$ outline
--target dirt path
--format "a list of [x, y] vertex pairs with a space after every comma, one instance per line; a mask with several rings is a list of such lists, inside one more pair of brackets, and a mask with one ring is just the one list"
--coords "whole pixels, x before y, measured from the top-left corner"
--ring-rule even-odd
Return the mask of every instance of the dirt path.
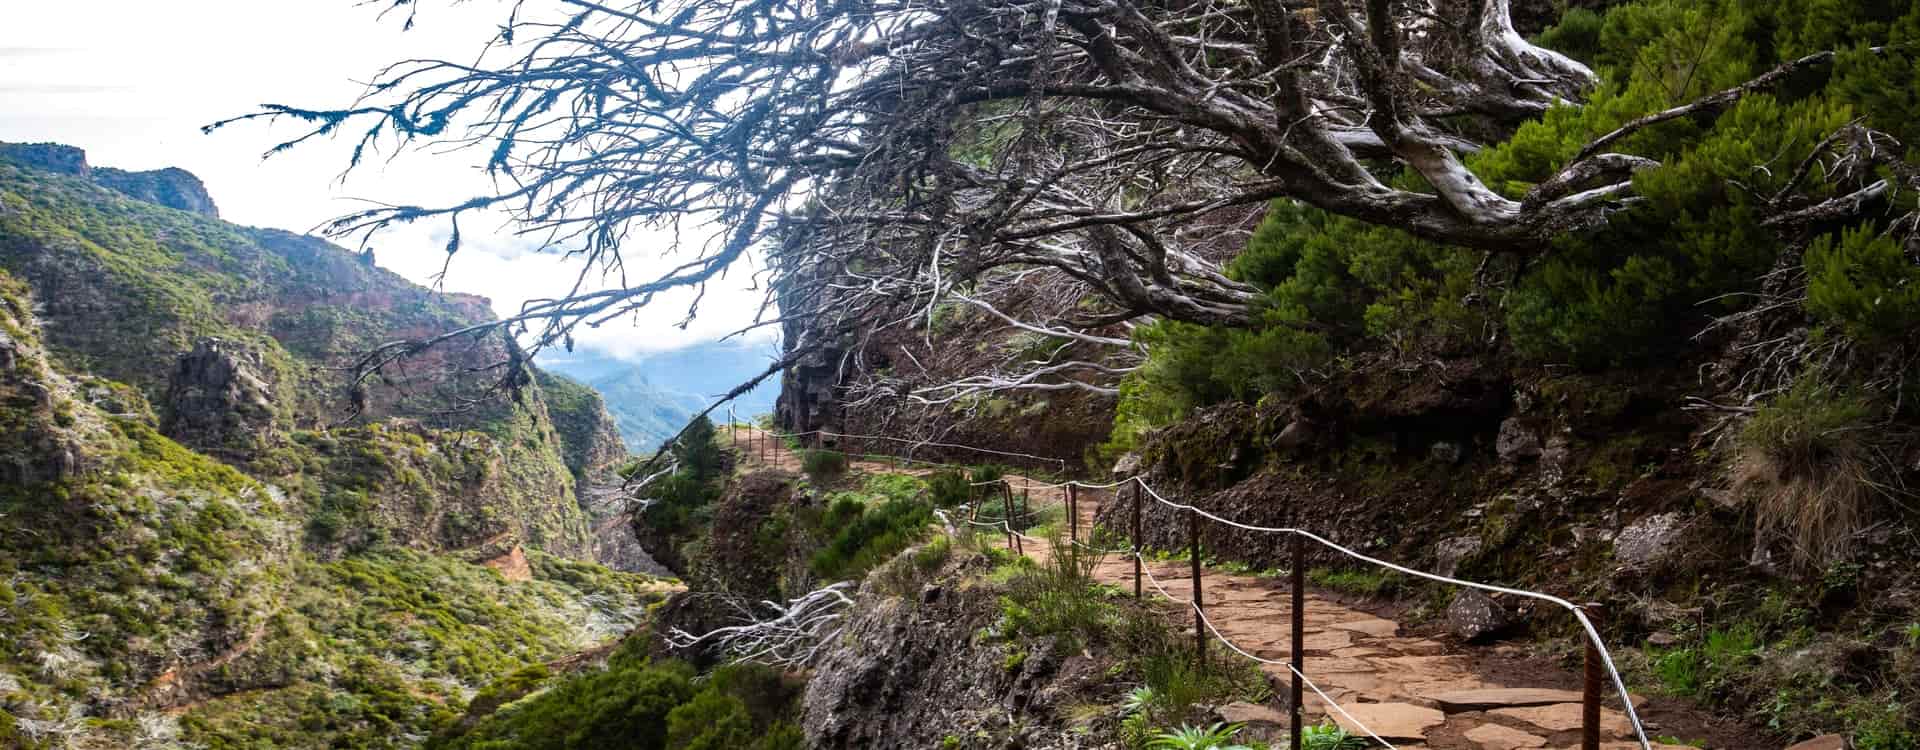
[[[1581, 698], [1579, 692], [1500, 682], [1476, 666], [1476, 658], [1441, 640], [1405, 633], [1401, 625], [1310, 591], [1305, 595], [1304, 674], [1346, 712], [1336, 711], [1310, 689], [1305, 701], [1309, 722], [1331, 721], [1364, 736], [1363, 726], [1402, 749], [1521, 750], [1536, 748], [1576, 748], [1580, 746]], [[1285, 660], [1291, 656], [1291, 596], [1283, 580], [1203, 570], [1206, 615], [1222, 635], [1247, 652], [1264, 659]], [[1167, 603], [1171, 615], [1184, 620], [1190, 634], [1191, 568], [1187, 561], [1147, 562], [1146, 569], [1176, 603]], [[1234, 703], [1221, 709], [1224, 718], [1256, 724], [1285, 724], [1284, 695], [1278, 695], [1266, 705]], [[1625, 713], [1608, 708], [1602, 712], [1602, 749], [1639, 748]], [[1133, 558], [1109, 555], [1095, 568], [1095, 579], [1130, 591], [1133, 585]], [[749, 462], [799, 472], [800, 460], [777, 439], [769, 441], [764, 462], [759, 451], [747, 452]], [[1016, 490], [1028, 486], [1034, 505], [1057, 503], [1058, 492], [1022, 476], [1008, 475]], [[1081, 491], [1081, 532], [1091, 529], [1094, 514], [1108, 492]], [[898, 469], [886, 462], [860, 461], [850, 467], [857, 471], [928, 474], [931, 468]], [[1293, 677], [1285, 665], [1262, 664], [1262, 669], [1283, 686]], [[1044, 542], [1026, 541], [1022, 546], [1028, 555], [1043, 556], [1052, 552]], [[1158, 595], [1151, 582], [1145, 584], [1147, 597]], [[1558, 684], [1571, 684], [1571, 675], [1559, 675]], [[1685, 750], [1655, 743], [1656, 750]], [[1215, 640], [1209, 647], [1226, 648]]]

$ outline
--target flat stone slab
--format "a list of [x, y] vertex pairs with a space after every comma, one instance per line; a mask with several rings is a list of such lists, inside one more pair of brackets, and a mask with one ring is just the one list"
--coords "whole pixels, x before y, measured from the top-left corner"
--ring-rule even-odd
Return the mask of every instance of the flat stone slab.
[[1310, 632], [1306, 633], [1303, 639], [1303, 647], [1309, 651], [1331, 651], [1346, 648], [1352, 644], [1352, 634], [1346, 631], [1336, 630], [1332, 630], [1318, 633]]
[[1482, 724], [1465, 732], [1463, 736], [1483, 750], [1520, 750], [1530, 748], [1542, 748], [1548, 743], [1544, 738], [1515, 729], [1495, 724]]
[[1263, 724], [1285, 726], [1289, 721], [1283, 712], [1267, 706], [1243, 701], [1235, 701], [1219, 707], [1215, 711], [1220, 719], [1228, 723], [1255, 724]]
[[[1569, 731], [1583, 728], [1583, 706], [1578, 703], [1562, 703], [1545, 706], [1495, 709], [1489, 712], [1493, 716], [1509, 718], [1552, 731]], [[1617, 738], [1632, 737], [1632, 724], [1624, 713], [1602, 708], [1600, 719], [1602, 735]], [[1836, 746], [1829, 748], [1808, 748], [1803, 750], [1843, 750]]]
[[1331, 656], [1345, 658], [1378, 657], [1393, 656], [1392, 652], [1375, 647], [1363, 645], [1331, 650]]
[[[1641, 746], [1637, 741], [1626, 742], [1615, 741], [1611, 742], [1602, 742], [1599, 746], [1600, 750], [1640, 750]], [[1700, 750], [1690, 746], [1665, 744], [1658, 742], [1650, 742], [1652, 750]], [[1578, 745], [1565, 748], [1559, 748], [1555, 750], [1581, 750]]]
[[1367, 736], [1369, 729], [1384, 740], [1424, 740], [1428, 730], [1445, 723], [1447, 717], [1440, 711], [1408, 703], [1356, 703], [1341, 705], [1347, 714], [1332, 709], [1327, 713], [1339, 726], [1356, 735]]
[[1334, 629], [1351, 631], [1378, 638], [1392, 637], [1398, 633], [1399, 626], [1395, 621], [1379, 618], [1370, 618], [1354, 621], [1334, 624], [1327, 626]]
[[1532, 688], [1484, 688], [1436, 693], [1424, 696], [1448, 713], [1505, 708], [1544, 706], [1563, 703], [1580, 703], [1583, 699], [1583, 694], [1574, 691]]
[[1788, 746], [1787, 750], [1844, 750], [1846, 744], [1844, 736], [1837, 734], [1829, 734], [1820, 736]]
[[1337, 673], [1369, 673], [1378, 671], [1378, 667], [1365, 659], [1333, 657], [1308, 657], [1303, 659], [1303, 670], [1309, 679], [1319, 680], [1314, 675]]

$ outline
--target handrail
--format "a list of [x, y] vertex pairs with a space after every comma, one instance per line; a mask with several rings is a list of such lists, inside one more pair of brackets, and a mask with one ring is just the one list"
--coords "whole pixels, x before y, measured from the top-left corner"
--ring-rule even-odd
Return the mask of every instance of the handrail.
[[[1600, 633], [1583, 608], [1563, 598], [1546, 593], [1470, 581], [1423, 571], [1360, 553], [1305, 529], [1294, 527], [1270, 527], [1244, 523], [1215, 514], [1190, 504], [1169, 500], [1147, 483], [1144, 477], [1137, 475], [1109, 483], [1093, 483], [1071, 480], [1054, 483], [1026, 481], [1026, 489], [1071, 486], [1084, 489], [1115, 489], [1132, 482], [1165, 507], [1191, 512], [1222, 524], [1253, 532], [1295, 535], [1362, 562], [1431, 581], [1542, 601], [1567, 609], [1582, 629], [1584, 637], [1598, 655], [1620, 697], [1624, 711], [1643, 750], [1652, 750], [1652, 744], [1619, 670]], [[783, 437], [799, 437], [815, 434], [843, 437], [866, 438], [963, 449], [995, 454], [1054, 461], [1066, 466], [1064, 460], [962, 445], [912, 440], [887, 436], [859, 436], [820, 430], [784, 434], [763, 430], [768, 434]], [[1007, 532], [1030, 540], [1035, 539], [1013, 530], [1004, 519], [999, 525]], [[1246, 654], [1214, 629], [1214, 635], [1238, 653]], [[992, 527], [996, 525], [968, 520], [971, 525]], [[1199, 617], [1212, 629], [1202, 610]], [[1137, 545], [1132, 555], [1140, 557]], [[1376, 735], [1375, 739], [1388, 744]]]

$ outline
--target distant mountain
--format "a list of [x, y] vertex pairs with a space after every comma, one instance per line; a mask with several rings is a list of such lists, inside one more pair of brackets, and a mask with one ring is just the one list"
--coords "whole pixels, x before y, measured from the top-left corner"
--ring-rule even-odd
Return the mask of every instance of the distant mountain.
[[[587, 383], [601, 393], [624, 441], [636, 453], [650, 452], [675, 434], [693, 415], [738, 385], [758, 375], [770, 365], [779, 348], [772, 342], [715, 342], [652, 354], [636, 359], [623, 359], [587, 350], [543, 355], [537, 360], [542, 367]], [[733, 411], [742, 420], [772, 411], [778, 392], [777, 379], [772, 378], [733, 402]]]

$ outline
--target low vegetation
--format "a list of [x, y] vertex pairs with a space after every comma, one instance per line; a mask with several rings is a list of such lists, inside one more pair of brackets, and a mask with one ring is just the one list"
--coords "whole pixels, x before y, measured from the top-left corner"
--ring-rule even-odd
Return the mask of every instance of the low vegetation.
[[623, 645], [602, 669], [548, 680], [537, 688], [514, 684], [506, 695], [521, 695], [484, 716], [472, 717], [442, 730], [426, 746], [433, 750], [800, 750], [804, 738], [794, 722], [801, 685], [776, 670], [748, 663], [728, 664], [702, 676], [682, 661], [648, 661], [638, 638]]

